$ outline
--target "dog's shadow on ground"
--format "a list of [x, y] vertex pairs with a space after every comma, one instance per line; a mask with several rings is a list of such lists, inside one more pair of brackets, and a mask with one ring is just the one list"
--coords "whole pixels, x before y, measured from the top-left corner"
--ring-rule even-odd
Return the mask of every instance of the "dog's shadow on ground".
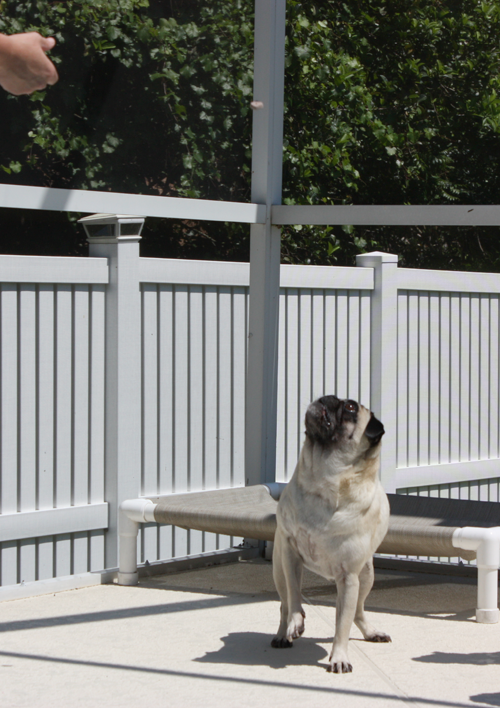
[[272, 635], [256, 632], [235, 632], [222, 637], [223, 646], [215, 651], [207, 652], [204, 656], [194, 659], [198, 662], [206, 663], [249, 665], [260, 665], [278, 669], [284, 668], [288, 666], [314, 665], [328, 657], [329, 651], [319, 645], [330, 641], [326, 638], [301, 637], [291, 648], [276, 649], [271, 647]]
[[439, 651], [432, 654], [414, 658], [414, 661], [426, 663], [456, 664], [481, 665], [487, 665], [500, 664], [500, 652], [486, 653], [461, 653], [439, 652]]

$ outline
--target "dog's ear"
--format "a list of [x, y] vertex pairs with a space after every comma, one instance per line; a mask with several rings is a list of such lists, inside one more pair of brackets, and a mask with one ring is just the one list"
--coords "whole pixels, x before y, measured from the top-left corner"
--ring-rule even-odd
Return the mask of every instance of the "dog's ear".
[[363, 434], [369, 439], [372, 446], [378, 444], [381, 438], [384, 435], [385, 431], [383, 424], [371, 413], [371, 418]]

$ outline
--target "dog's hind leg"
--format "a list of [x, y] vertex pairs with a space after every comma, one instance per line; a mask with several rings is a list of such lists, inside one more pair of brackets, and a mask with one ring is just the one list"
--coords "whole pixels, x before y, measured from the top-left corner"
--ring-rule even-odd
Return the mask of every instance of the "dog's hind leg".
[[276, 648], [292, 647], [293, 639], [300, 637], [304, 630], [304, 622], [305, 614], [301, 604], [302, 561], [290, 546], [288, 540], [278, 527], [275, 537], [273, 553], [273, 575], [276, 587], [281, 599], [281, 612], [280, 623], [277, 634], [270, 644]]
[[360, 582], [358, 599], [354, 621], [356, 625], [360, 630], [367, 641], [376, 642], [391, 642], [390, 636], [377, 630], [367, 621], [364, 609], [364, 603], [373, 585], [374, 579], [373, 559], [372, 558], [364, 565], [359, 577]]

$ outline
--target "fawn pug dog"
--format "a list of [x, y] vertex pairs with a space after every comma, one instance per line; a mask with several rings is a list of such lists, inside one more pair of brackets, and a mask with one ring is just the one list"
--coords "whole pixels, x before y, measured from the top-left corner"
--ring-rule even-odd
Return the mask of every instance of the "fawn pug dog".
[[385, 536], [389, 521], [389, 503], [378, 477], [380, 458], [381, 439], [385, 431], [381, 422], [365, 407], [352, 400], [341, 400], [334, 396], [323, 396], [309, 405], [305, 416], [306, 436], [293, 477], [281, 495], [277, 511], [277, 526], [273, 554], [273, 576], [281, 601], [281, 620], [277, 634], [271, 643], [275, 648], [292, 647], [293, 640], [303, 635], [305, 614], [301, 602], [302, 566], [337, 583], [336, 624], [329, 670], [339, 674], [353, 671], [348, 659], [349, 634], [353, 620], [367, 641], [390, 642], [390, 637], [371, 626], [365, 617], [364, 602], [373, 584], [373, 554]]

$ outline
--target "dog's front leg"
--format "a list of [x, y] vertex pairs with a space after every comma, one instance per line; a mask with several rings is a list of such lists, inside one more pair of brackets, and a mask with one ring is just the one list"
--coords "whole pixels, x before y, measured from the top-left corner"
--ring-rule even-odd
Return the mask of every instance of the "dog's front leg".
[[332, 652], [330, 656], [330, 671], [337, 673], [347, 673], [352, 672], [352, 666], [348, 659], [348, 644], [351, 627], [355, 616], [359, 592], [359, 576], [355, 573], [346, 573], [336, 579], [337, 591], [336, 628], [333, 643]]
[[273, 552], [273, 575], [276, 586], [281, 599], [281, 617], [278, 632], [271, 643], [273, 647], [278, 648], [291, 647], [294, 639], [302, 635], [304, 628], [304, 622], [305, 614], [301, 604], [301, 589], [303, 564], [301, 559], [291, 546], [288, 539], [279, 526], [275, 536]]

